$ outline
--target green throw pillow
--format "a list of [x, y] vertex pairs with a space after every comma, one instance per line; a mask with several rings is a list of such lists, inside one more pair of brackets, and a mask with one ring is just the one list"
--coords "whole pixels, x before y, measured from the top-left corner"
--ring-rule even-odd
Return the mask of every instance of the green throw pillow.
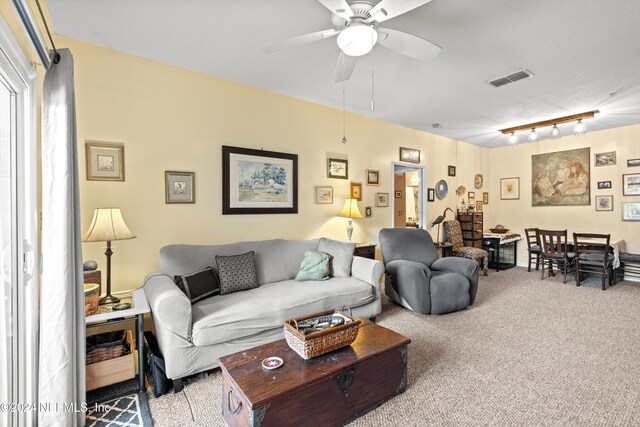
[[296, 281], [314, 281], [325, 280], [329, 278], [330, 270], [330, 257], [327, 253], [316, 251], [306, 251], [298, 273], [296, 277]]

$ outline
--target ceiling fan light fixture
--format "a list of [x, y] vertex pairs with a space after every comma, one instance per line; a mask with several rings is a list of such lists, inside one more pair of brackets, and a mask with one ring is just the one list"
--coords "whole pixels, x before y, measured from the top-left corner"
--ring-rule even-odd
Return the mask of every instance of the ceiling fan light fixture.
[[337, 43], [340, 48], [346, 55], [355, 57], [364, 55], [370, 52], [375, 44], [377, 43], [378, 35], [375, 29], [371, 26], [361, 22], [354, 21], [344, 30], [338, 35]]

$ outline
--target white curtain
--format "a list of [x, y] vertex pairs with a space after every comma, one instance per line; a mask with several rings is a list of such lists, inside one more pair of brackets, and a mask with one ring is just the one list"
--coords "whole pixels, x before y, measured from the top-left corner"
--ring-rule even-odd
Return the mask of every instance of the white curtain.
[[42, 268], [41, 285], [39, 403], [75, 405], [72, 409], [61, 407], [57, 411], [39, 413], [40, 426], [58, 426], [71, 427], [84, 425], [85, 415], [79, 408], [85, 400], [85, 325], [79, 199], [73, 57], [68, 49], [59, 49], [61, 59], [46, 72], [43, 89], [42, 134]]

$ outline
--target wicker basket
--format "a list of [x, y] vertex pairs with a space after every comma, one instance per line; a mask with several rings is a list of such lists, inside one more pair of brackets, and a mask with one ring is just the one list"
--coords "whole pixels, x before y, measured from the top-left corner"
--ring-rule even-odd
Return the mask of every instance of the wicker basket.
[[127, 341], [127, 331], [125, 330], [118, 331], [100, 334], [88, 337], [86, 345], [86, 363], [87, 365], [111, 359], [116, 358], [129, 353], [129, 344]]
[[[290, 319], [284, 322], [284, 334], [289, 347], [304, 359], [307, 360], [349, 345], [354, 341], [357, 336], [361, 321], [346, 315], [338, 310], [331, 310], [319, 313], [308, 316], [298, 318]], [[297, 323], [312, 318], [322, 316], [332, 315], [333, 314], [338, 314], [347, 318], [350, 322], [335, 327], [305, 335], [297, 329]]]

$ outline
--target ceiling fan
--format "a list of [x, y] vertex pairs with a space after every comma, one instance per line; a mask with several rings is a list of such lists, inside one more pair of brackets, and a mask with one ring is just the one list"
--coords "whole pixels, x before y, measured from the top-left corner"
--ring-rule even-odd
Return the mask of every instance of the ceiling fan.
[[378, 27], [381, 23], [417, 8], [432, 0], [382, 0], [378, 2], [374, 0], [317, 0], [333, 13], [332, 19], [333, 29], [324, 30], [299, 36], [279, 42], [263, 48], [266, 53], [271, 53], [290, 48], [337, 36], [337, 43], [341, 50], [335, 72], [335, 81], [340, 82], [350, 79], [357, 62], [357, 57], [369, 53], [377, 43], [387, 48], [412, 58], [424, 61], [430, 61], [441, 51], [441, 47], [414, 35], [400, 31]]

